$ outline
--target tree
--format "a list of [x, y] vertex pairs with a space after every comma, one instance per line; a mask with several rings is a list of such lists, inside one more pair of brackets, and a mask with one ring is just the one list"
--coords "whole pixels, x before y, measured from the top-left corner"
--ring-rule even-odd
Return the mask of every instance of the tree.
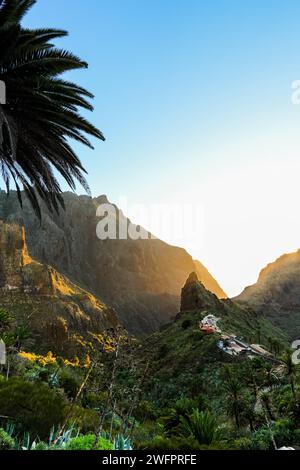
[[287, 351], [282, 355], [282, 360], [284, 364], [284, 371], [290, 385], [292, 393], [295, 403], [296, 403], [295, 382], [296, 378], [297, 368], [296, 364], [294, 364], [291, 351]]
[[181, 417], [182, 429], [185, 434], [192, 436], [197, 440], [199, 444], [204, 444], [209, 445], [213, 443], [217, 442], [221, 440], [221, 433], [216, 418], [208, 411], [199, 411], [199, 409], [194, 409], [192, 413], [187, 417]]
[[268, 344], [270, 348], [270, 351], [274, 353], [275, 357], [279, 355], [283, 348], [283, 343], [275, 337], [269, 337], [268, 340]]
[[53, 172], [54, 168], [62, 176], [74, 191], [76, 180], [89, 192], [88, 186], [83, 175], [85, 171], [68, 141], [70, 137], [92, 148], [86, 134], [104, 140], [103, 134], [79, 114], [79, 109], [83, 108], [89, 110], [93, 109], [88, 99], [93, 98], [92, 94], [83, 88], [62, 78], [63, 73], [71, 70], [88, 68], [86, 63], [68, 51], [55, 48], [50, 41], [67, 35], [66, 31], [54, 29], [26, 29], [21, 26], [21, 21], [29, 9], [35, 4], [36, 0], [0, 0], [0, 81], [5, 83], [6, 91], [6, 104], [0, 104], [0, 173], [9, 192], [11, 179], [16, 188], [20, 204], [22, 205], [21, 189], [23, 188], [38, 216], [41, 216], [39, 197], [43, 200], [49, 209], [58, 211], [63, 202], [60, 186]]
[[224, 387], [227, 400], [226, 401], [226, 407], [228, 415], [234, 418], [237, 429], [241, 424], [241, 419], [245, 406], [245, 398], [243, 392], [243, 384], [240, 378], [236, 373], [233, 368], [228, 366], [224, 368], [223, 378], [224, 380]]

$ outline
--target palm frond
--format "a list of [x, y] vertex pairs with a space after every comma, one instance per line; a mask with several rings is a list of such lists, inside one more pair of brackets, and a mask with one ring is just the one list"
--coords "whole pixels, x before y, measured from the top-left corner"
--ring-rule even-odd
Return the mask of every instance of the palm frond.
[[22, 28], [21, 21], [25, 14], [34, 4], [36, 0], [0, 0], [0, 79], [6, 83], [7, 104], [0, 106], [0, 173], [8, 193], [11, 179], [15, 185], [20, 203], [22, 203], [21, 189], [25, 191], [37, 215], [41, 217], [40, 204], [42, 200], [49, 209], [58, 211], [63, 202], [61, 191], [55, 172], [59, 173], [74, 191], [78, 181], [89, 194], [89, 188], [84, 176], [85, 172], [69, 141], [73, 139], [88, 147], [94, 148], [88, 137], [104, 140], [103, 134], [84, 117], [80, 114], [79, 109], [94, 110], [89, 100], [94, 97], [90, 92], [74, 83], [65, 80], [60, 76], [65, 72], [77, 69], [87, 68], [87, 63], [68, 51], [56, 48], [49, 42], [68, 34], [63, 30], [47, 28], [34, 29]]

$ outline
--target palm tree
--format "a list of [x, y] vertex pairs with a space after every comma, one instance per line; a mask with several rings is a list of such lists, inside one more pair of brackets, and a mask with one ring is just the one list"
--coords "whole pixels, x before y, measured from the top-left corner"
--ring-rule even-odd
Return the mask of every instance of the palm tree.
[[291, 351], [287, 351], [283, 354], [282, 359], [284, 366], [285, 374], [287, 378], [290, 385], [294, 401], [297, 402], [296, 398], [295, 385], [297, 371], [297, 367], [296, 364], [294, 364]]
[[269, 337], [268, 340], [269, 345], [271, 353], [272, 351], [276, 357], [277, 356], [278, 356], [281, 351], [283, 347], [284, 346], [282, 342], [275, 337]]
[[245, 406], [244, 388], [240, 378], [234, 369], [225, 365], [223, 373], [223, 385], [225, 390], [226, 400], [226, 404], [227, 414], [231, 417], [233, 417], [237, 428], [239, 428], [241, 424], [241, 419]]
[[183, 433], [187, 435], [192, 436], [197, 440], [199, 444], [203, 444], [208, 445], [215, 443], [221, 440], [222, 434], [216, 419], [209, 411], [199, 411], [199, 409], [194, 409], [189, 416], [181, 417], [181, 421], [182, 429]]
[[49, 209], [58, 211], [59, 205], [63, 205], [60, 186], [52, 170], [56, 170], [66, 181], [73, 191], [78, 180], [88, 192], [89, 188], [83, 175], [85, 171], [67, 139], [74, 139], [92, 148], [88, 135], [104, 140], [102, 133], [80, 115], [78, 108], [93, 109], [88, 99], [94, 96], [83, 88], [62, 78], [63, 73], [71, 70], [87, 68], [87, 63], [67, 51], [55, 48], [50, 41], [67, 35], [66, 31], [51, 29], [24, 29], [20, 23], [28, 10], [35, 4], [36, 0], [0, 0], [0, 81], [4, 82], [6, 87], [6, 104], [0, 106], [0, 173], [9, 192], [11, 180], [15, 185], [20, 203], [22, 205], [21, 189], [24, 189], [37, 214], [41, 216], [39, 197], [43, 200]]

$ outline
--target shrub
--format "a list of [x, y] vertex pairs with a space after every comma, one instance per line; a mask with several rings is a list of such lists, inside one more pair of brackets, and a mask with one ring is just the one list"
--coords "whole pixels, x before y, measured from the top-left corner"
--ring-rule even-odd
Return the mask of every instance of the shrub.
[[259, 429], [259, 430], [254, 433], [251, 442], [251, 450], [271, 450], [272, 448], [272, 439], [271, 434], [269, 429], [266, 426]]
[[[93, 434], [87, 434], [89, 435], [81, 436], [71, 439], [71, 440], [67, 445], [65, 449], [68, 450], [93, 450], [93, 448], [95, 440], [95, 435]], [[97, 450], [113, 450], [114, 448], [113, 444], [108, 440], [102, 437], [101, 436], [97, 444]]]
[[49, 435], [50, 430], [53, 426], [57, 426], [63, 421], [65, 408], [65, 400], [53, 390], [48, 387], [45, 383], [39, 382], [30, 382], [17, 378], [12, 378], [7, 381], [0, 383], [0, 414], [8, 416], [16, 421], [20, 432], [30, 432], [34, 438], [37, 434], [42, 440]]
[[49, 445], [42, 441], [37, 444], [36, 445], [32, 450], [39, 451], [45, 451], [49, 450]]
[[292, 421], [288, 419], [282, 419], [275, 422], [273, 427], [273, 431], [274, 437], [276, 442], [279, 447], [288, 445], [293, 444], [295, 438], [294, 435], [294, 427]]
[[151, 420], [155, 420], [157, 417], [157, 410], [154, 405], [154, 404], [146, 400], [141, 400], [138, 404], [135, 410], [134, 414], [137, 420], [140, 421]]
[[184, 328], [184, 330], [190, 327], [192, 323], [191, 324], [191, 320], [187, 319], [186, 319], [182, 322], [181, 326], [183, 330]]
[[63, 370], [60, 374], [59, 377], [59, 381], [61, 386], [64, 390], [66, 394], [69, 398], [74, 398], [76, 395], [80, 385], [79, 380], [71, 371], [67, 370]]
[[13, 438], [1, 428], [0, 429], [0, 450], [12, 450], [15, 446], [15, 442]]
[[234, 442], [235, 447], [240, 450], [251, 450], [252, 446], [252, 441], [250, 437], [241, 437], [243, 438], [236, 439]]
[[[93, 410], [83, 408], [79, 406], [74, 406], [68, 424], [77, 428], [84, 434], [89, 433], [95, 431], [99, 424], [99, 417], [97, 412]], [[69, 404], [66, 408], [66, 414], [69, 409]]]
[[274, 445], [272, 439], [272, 433], [278, 447], [290, 445], [298, 441], [298, 437], [299, 435], [295, 429], [291, 420], [287, 419], [282, 419], [275, 422], [272, 426], [272, 431], [266, 426], [262, 427], [257, 431], [253, 435], [251, 448], [258, 450], [265, 450], [274, 449]]

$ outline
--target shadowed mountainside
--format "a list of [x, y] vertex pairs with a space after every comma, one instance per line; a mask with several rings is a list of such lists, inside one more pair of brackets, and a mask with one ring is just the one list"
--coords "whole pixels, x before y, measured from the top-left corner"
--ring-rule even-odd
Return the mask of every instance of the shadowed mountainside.
[[[179, 310], [181, 288], [190, 272], [196, 271], [203, 284], [220, 297], [227, 296], [202, 264], [194, 261], [184, 249], [172, 246], [157, 239], [139, 240], [99, 240], [96, 235], [96, 226], [100, 219], [96, 217], [96, 210], [99, 205], [108, 201], [105, 195], [94, 199], [86, 196], [78, 196], [71, 193], [64, 193], [65, 211], [61, 210], [59, 215], [50, 213], [42, 203], [42, 220], [41, 225], [24, 196], [23, 210], [19, 206], [16, 193], [12, 192], [7, 199], [5, 192], [0, 192], [0, 218], [9, 222], [17, 222], [25, 225], [28, 246], [31, 256], [44, 263], [51, 265], [83, 288], [88, 290], [116, 309], [122, 323], [131, 334], [144, 335], [152, 332], [161, 325], [169, 321]], [[129, 223], [121, 211], [117, 211], [117, 218]]]
[[261, 271], [257, 282], [253, 285], [248, 287], [238, 296], [233, 300], [241, 304], [246, 304], [252, 307], [258, 313], [264, 316], [288, 333], [290, 339], [296, 339], [300, 337], [300, 249], [297, 252], [283, 255], [274, 262], [269, 264]]

